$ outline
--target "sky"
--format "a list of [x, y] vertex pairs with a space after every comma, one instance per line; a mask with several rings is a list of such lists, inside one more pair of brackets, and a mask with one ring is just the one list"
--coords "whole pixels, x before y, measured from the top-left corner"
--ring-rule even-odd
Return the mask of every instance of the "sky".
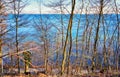
[[[40, 12], [39, 13], [40, 8], [39, 10], [40, 7], [38, 2], [37, 2], [37, 0], [29, 0], [28, 3], [28, 5], [23, 9], [22, 13], [26, 13], [26, 14], [30, 13], [31, 14], [39, 14]], [[46, 14], [55, 13], [57, 12], [52, 11], [54, 10], [48, 7], [44, 7], [46, 6], [42, 5], [41, 6], [42, 10], [41, 8], [41, 13]], [[44, 4], [50, 1], [55, 1], [53, 0], [41, 0], [43, 2], [42, 3]], [[120, 4], [120, 0], [116, 0], [118, 4], [119, 2]], [[71, 7], [66, 8], [69, 10], [70, 8]], [[67, 0], [69, 1], [71, 0]], [[39, 0], [38, 1], [39, 1], [41, 1]]]
[[[38, 4], [37, 0], [29, 0], [29, 2], [25, 8], [24, 8], [22, 12], [25, 13], [30, 13], [34, 14], [38, 13], [39, 15], [40, 11], [39, 13], [40, 8], [39, 10], [40, 7], [39, 2]], [[41, 8], [42, 12], [43, 13], [47, 13], [45, 14], [49, 13], [49, 10], [52, 10], [50, 8], [46, 7], [43, 5], [41, 5], [42, 10]]]

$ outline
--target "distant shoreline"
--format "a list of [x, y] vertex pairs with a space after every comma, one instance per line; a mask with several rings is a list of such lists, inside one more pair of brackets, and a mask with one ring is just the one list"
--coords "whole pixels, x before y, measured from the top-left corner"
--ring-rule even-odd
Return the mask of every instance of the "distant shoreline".
[[[49, 14], [46, 13], [40, 15], [70, 15], [71, 14], [66, 14], [68, 13], [64, 14], [54, 13]], [[41, 14], [35, 13], [37, 14], [31, 13], [21, 13], [21, 15], [39, 15]], [[111, 13], [109, 14], [102, 14], [105, 15], [115, 15], [115, 13]], [[100, 14], [96, 14], [92, 13], [94, 14], [87, 14], [90, 15], [98, 15]], [[73, 14], [76, 15], [81, 15], [79, 14], [75, 13], [77, 14]], [[12, 13], [7, 14], [10, 15], [12, 14], [13, 15]], [[85, 14], [80, 14], [83, 15], [87, 15]], [[119, 13], [119, 15], [120, 15], [120, 14]]]

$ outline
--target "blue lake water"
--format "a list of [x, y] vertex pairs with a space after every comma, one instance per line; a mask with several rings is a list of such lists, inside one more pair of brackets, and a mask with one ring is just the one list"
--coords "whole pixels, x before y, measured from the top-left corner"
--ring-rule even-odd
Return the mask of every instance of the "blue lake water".
[[[42, 33], [38, 30], [37, 32], [36, 26], [41, 26], [39, 27], [43, 26], [47, 28], [48, 28], [48, 37], [52, 39], [54, 39], [55, 34], [61, 32], [62, 25], [61, 22], [61, 15], [63, 19], [64, 33], [66, 33], [69, 19], [70, 15], [68, 14], [41, 14], [43, 15], [37, 14], [21, 14], [20, 16], [19, 14], [19, 18], [18, 20], [19, 22], [18, 35], [24, 34], [22, 35], [26, 34], [26, 36], [24, 40], [21, 42], [30, 41], [36, 41], [36, 43], [39, 39], [39, 35], [40, 37]], [[92, 37], [94, 41], [94, 39], [96, 27], [98, 23], [98, 15], [96, 14], [89, 14], [87, 15], [83, 14], [79, 15], [81, 14], [75, 14], [73, 20], [72, 35], [73, 40], [75, 39], [76, 35], [77, 28], [78, 24], [80, 25], [79, 29], [79, 38], [81, 38], [81, 36], [82, 36], [88, 22], [89, 29], [91, 26], [93, 30], [92, 31]], [[106, 29], [106, 34], [107, 32], [109, 36], [106, 37], [111, 37], [114, 30], [115, 30], [116, 26], [118, 26], [117, 23], [117, 19], [116, 14], [104, 14], [102, 18], [105, 18], [102, 20], [101, 18], [100, 29], [99, 33], [101, 42], [103, 41], [103, 23], [105, 24], [104, 25]], [[8, 36], [11, 37], [15, 37], [15, 25], [14, 16], [13, 14], [9, 14], [8, 17], [8, 22], [7, 20], [8, 28], [13, 28], [12, 29], [8, 34]], [[120, 21], [120, 14], [119, 16], [119, 23]], [[80, 24], [78, 22], [80, 19]], [[12, 36], [10, 35], [9, 34], [12, 34]], [[73, 50], [75, 51], [74, 48]], [[74, 56], [73, 58], [75, 59]], [[103, 22], [101, 21], [105, 21]], [[10, 24], [10, 27], [9, 26]], [[117, 34], [117, 31], [116, 32]]]
[[[21, 14], [19, 17], [19, 25], [22, 27], [19, 27], [18, 33], [25, 32], [29, 33], [28, 34], [28, 35], [31, 34], [39, 34], [37, 33], [36, 32], [35, 26], [38, 26], [36, 25], [40, 26], [41, 24], [41, 18], [42, 20], [42, 25], [49, 27], [50, 27], [50, 30], [48, 31], [52, 33], [50, 34], [56, 33], [54, 32], [59, 32], [58, 29], [62, 30], [61, 29], [61, 15], [63, 19], [64, 30], [65, 30], [64, 32], [66, 33], [66, 30], [67, 28], [70, 15], [68, 14], [42, 14], [43, 15], [37, 14]], [[85, 14], [79, 15], [81, 14], [75, 14], [73, 19], [73, 23], [72, 32], [73, 38], [75, 38], [78, 24], [79, 19], [80, 21], [80, 27], [79, 36], [83, 34], [84, 29], [85, 30], [87, 23], [86, 25], [87, 19], [86, 21], [86, 16]], [[104, 14], [102, 18], [105, 18], [103, 19], [104, 23], [104, 24], [107, 29], [107, 26], [109, 31], [112, 35], [114, 29], [115, 29], [117, 25], [116, 16], [115, 14]], [[89, 27], [92, 26], [93, 30], [94, 31], [97, 25], [98, 15], [96, 14], [97, 15], [93, 14], [88, 14], [87, 16]], [[11, 26], [15, 27], [14, 20], [14, 16], [15, 15], [11, 14], [9, 15], [8, 16], [8, 22], [9, 24], [7, 25], [13, 25]], [[99, 33], [102, 34], [103, 34], [103, 28], [100, 28], [100, 29]], [[102, 20], [101, 18], [101, 24], [100, 24], [101, 26], [99, 27], [103, 27]], [[120, 14], [119, 16], [119, 22], [120, 20]], [[13, 32], [15, 31], [14, 29]], [[51, 27], [49, 26], [53, 26]]]

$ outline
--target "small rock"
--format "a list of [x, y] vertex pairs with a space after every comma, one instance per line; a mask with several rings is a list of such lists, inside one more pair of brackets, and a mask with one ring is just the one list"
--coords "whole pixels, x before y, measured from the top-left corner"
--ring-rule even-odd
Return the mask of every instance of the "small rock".
[[40, 73], [39, 72], [38, 77], [49, 77], [47, 75]]

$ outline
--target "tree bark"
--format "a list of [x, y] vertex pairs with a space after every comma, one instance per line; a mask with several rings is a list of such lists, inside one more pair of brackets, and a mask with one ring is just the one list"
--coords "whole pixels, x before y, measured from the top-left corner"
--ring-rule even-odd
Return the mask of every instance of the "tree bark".
[[74, 12], [73, 14], [75, 6], [75, 1], [77, 0], [72, 0], [72, 8], [69, 21], [68, 25], [66, 38], [65, 43], [63, 50], [63, 56], [61, 70], [61, 75], [63, 75], [65, 70], [66, 60], [67, 56], [66, 52], [66, 48], [69, 36], [70, 31], [71, 33], [72, 23], [73, 18]]
[[92, 67], [93, 71], [95, 70], [96, 66], [94, 59], [95, 60], [96, 59], [97, 49], [97, 43], [99, 35], [99, 30], [100, 26], [101, 16], [103, 12], [103, 1], [105, 0], [100, 0], [100, 4], [99, 13], [98, 21], [97, 25], [96, 34], [94, 41], [94, 51], [93, 49], [94, 53], [93, 51], [92, 63]]
[[[2, 58], [0, 58], [0, 77], [2, 74]], [[0, 38], [0, 56], [2, 56], [2, 40]]]

